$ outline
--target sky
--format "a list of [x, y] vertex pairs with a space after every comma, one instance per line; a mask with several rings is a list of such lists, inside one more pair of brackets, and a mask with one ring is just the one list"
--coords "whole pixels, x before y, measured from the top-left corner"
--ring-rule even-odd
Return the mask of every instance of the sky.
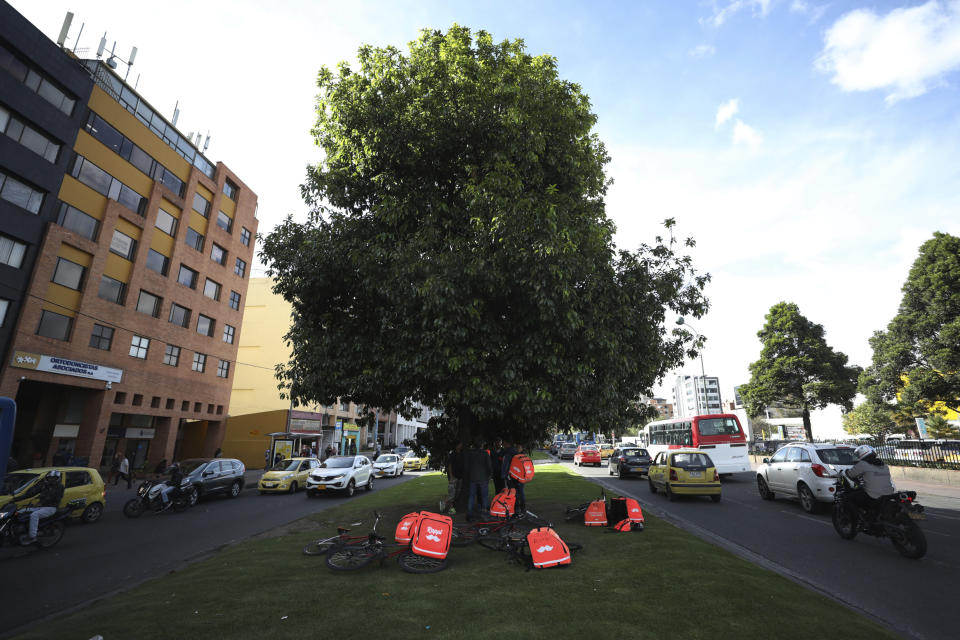
[[[288, 215], [305, 221], [307, 212], [298, 192], [308, 166], [322, 157], [311, 138], [318, 69], [354, 59], [360, 45], [405, 47], [424, 28], [445, 30], [454, 23], [490, 32], [496, 40], [523, 38], [529, 53], [555, 56], [560, 76], [583, 87], [598, 118], [596, 131], [609, 150], [607, 214], [617, 225], [616, 244], [629, 251], [653, 242], [664, 218], [676, 218], [678, 236], [695, 238], [694, 266], [711, 274], [709, 315], [688, 323], [707, 338], [703, 362], [707, 375], [720, 377], [722, 399], [733, 400], [733, 387], [749, 380], [749, 364], [760, 356], [758, 333], [771, 306], [781, 301], [795, 302], [808, 319], [824, 326], [828, 343], [862, 367], [870, 363], [869, 337], [895, 316], [906, 276], [921, 244], [937, 231], [960, 235], [960, 27], [960, 0], [818, 2], [811, 0], [622, 1], [564, 2], [524, 1], [231, 1], [140, 3], [93, 0], [7, 0], [54, 41], [68, 10], [76, 14], [65, 46], [93, 57], [103, 33], [122, 61], [139, 48], [127, 80], [169, 120], [179, 102], [181, 131], [211, 133], [207, 158], [227, 164], [259, 197], [259, 231], [265, 234]], [[814, 437], [841, 436], [840, 411], [836, 407], [813, 414]], [[690, 361], [675, 374], [700, 375], [700, 362]], [[670, 400], [673, 378], [669, 377], [654, 391]]]

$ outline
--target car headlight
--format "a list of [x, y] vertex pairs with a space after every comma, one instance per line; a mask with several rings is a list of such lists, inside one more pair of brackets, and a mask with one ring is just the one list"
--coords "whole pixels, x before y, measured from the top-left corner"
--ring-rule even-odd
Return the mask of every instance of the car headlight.
[[283, 476], [281, 479], [284, 481], [286, 481], [291, 479], [296, 476], [294, 475], [296, 474], [290, 474]]

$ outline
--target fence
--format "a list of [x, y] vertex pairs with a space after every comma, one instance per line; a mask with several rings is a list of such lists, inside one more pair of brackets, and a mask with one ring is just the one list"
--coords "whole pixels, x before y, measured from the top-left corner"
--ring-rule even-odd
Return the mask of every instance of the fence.
[[910, 466], [955, 469], [960, 469], [960, 441], [939, 442], [935, 441], [902, 441], [894, 445], [884, 445], [876, 448], [879, 456], [888, 464], [898, 466]]

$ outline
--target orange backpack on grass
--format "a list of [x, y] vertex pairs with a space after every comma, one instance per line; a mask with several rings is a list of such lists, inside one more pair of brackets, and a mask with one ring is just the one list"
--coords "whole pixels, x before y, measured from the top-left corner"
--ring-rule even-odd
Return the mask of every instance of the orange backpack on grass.
[[584, 522], [586, 526], [607, 526], [608, 522], [606, 504], [606, 499], [600, 499], [591, 502], [584, 513]]
[[420, 518], [420, 512], [412, 512], [405, 515], [398, 523], [395, 533], [395, 539], [397, 543], [404, 544], [408, 544], [412, 539]]
[[610, 499], [609, 519], [613, 522], [619, 522], [623, 520], [627, 520], [642, 525], [644, 522], [643, 512], [637, 500], [632, 498], [624, 497], [615, 497]]
[[411, 550], [418, 555], [440, 559], [445, 559], [449, 550], [453, 524], [452, 518], [431, 512], [423, 511], [419, 513], [419, 517], [411, 544]]
[[533, 479], [535, 473], [533, 461], [525, 454], [515, 454], [511, 460], [509, 471], [510, 477], [521, 483], [526, 483]]
[[531, 530], [528, 534], [526, 539], [530, 554], [530, 562], [534, 568], [546, 568], [571, 564], [571, 556], [569, 547], [551, 527], [542, 527]]
[[505, 488], [496, 494], [492, 499], [489, 511], [492, 516], [500, 518], [506, 518], [515, 514], [516, 494], [516, 489], [510, 488]]

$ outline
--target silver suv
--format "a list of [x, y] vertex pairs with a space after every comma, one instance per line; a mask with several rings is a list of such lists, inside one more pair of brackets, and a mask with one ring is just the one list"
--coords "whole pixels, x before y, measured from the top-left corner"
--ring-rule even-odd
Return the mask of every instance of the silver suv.
[[814, 513], [819, 509], [820, 503], [832, 503], [834, 499], [836, 477], [840, 471], [852, 467], [857, 461], [852, 447], [843, 445], [825, 444], [793, 443], [779, 449], [771, 458], [764, 458], [763, 463], [757, 469], [757, 485], [760, 496], [766, 500], [772, 500], [778, 493], [788, 497], [799, 499], [802, 507], [807, 513]]

